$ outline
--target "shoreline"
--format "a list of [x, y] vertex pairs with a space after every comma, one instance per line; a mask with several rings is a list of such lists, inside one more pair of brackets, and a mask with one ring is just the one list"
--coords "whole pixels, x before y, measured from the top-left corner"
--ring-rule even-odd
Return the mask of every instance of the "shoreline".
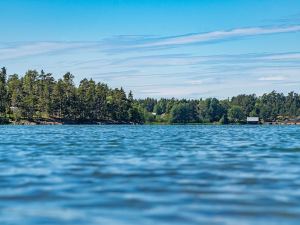
[[273, 122], [264, 122], [255, 124], [241, 123], [230, 123], [226, 124], [216, 123], [160, 123], [156, 122], [152, 123], [138, 123], [128, 122], [106, 121], [83, 121], [61, 120], [54, 120], [50, 119], [52, 120], [35, 120], [31, 121], [27, 120], [14, 121], [10, 121], [7, 123], [0, 123], [0, 126], [6, 125], [19, 126], [52, 126], [73, 125], [149, 125], [153, 126], [160, 125], [158, 126], [167, 125], [197, 125], [218, 126], [243, 125], [254, 126], [295, 126], [300, 125], [300, 123], [295, 123]]
[[16, 121], [12, 120], [8, 120], [4, 123], [0, 123], [0, 125], [37, 125], [35, 126], [44, 125], [134, 125], [137, 123], [129, 122], [104, 120], [104, 121], [83, 120], [79, 121], [62, 119], [41, 119], [29, 120], [21, 119], [23, 120]]

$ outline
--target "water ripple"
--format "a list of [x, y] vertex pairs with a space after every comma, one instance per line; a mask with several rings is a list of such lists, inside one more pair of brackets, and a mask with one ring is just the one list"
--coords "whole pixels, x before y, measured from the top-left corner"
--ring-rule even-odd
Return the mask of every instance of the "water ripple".
[[142, 224], [235, 224], [300, 224], [300, 127], [296, 126], [27, 126], [0, 126], [0, 223], [13, 225], [42, 224], [60, 224], [64, 225], [89, 224], [125, 225]]

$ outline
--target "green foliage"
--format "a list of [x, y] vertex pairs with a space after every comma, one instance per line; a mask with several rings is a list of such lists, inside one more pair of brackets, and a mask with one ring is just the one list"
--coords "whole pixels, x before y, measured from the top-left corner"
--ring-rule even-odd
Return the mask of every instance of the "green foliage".
[[154, 107], [157, 103], [157, 100], [152, 98], [147, 98], [143, 100], [140, 100], [138, 101], [142, 108], [146, 109], [147, 112], [152, 112], [154, 111]]
[[145, 108], [143, 111], [143, 116], [144, 120], [148, 123], [152, 123], [157, 121], [157, 119], [155, 115], [152, 114], [154, 113], [148, 112]]
[[245, 115], [243, 111], [243, 108], [239, 106], [234, 105], [234, 106], [231, 107], [228, 113], [228, 115], [229, 117], [232, 122], [237, 123], [244, 122], [246, 119]]
[[[96, 83], [92, 80], [83, 79], [77, 88], [74, 83], [74, 76], [70, 73], [66, 73], [63, 78], [56, 81], [50, 73], [46, 73], [42, 70], [39, 74], [36, 70], [30, 70], [21, 78], [15, 74], [10, 76], [6, 82], [6, 69], [2, 68], [0, 75], [0, 118], [4, 118], [7, 111], [10, 115], [10, 118], [15, 121], [23, 119], [31, 120], [45, 118], [54, 118], [69, 121], [79, 122], [90, 121], [110, 121], [120, 123], [141, 123], [145, 122], [143, 108], [139, 104], [134, 102], [132, 92], [128, 93], [128, 99], [125, 92], [122, 88], [118, 89], [110, 89], [106, 84]], [[2, 123], [5, 119], [1, 119]]]
[[154, 107], [154, 111], [157, 115], [161, 115], [167, 112], [168, 100], [166, 99], [160, 99]]
[[244, 95], [239, 95], [235, 97], [232, 98], [231, 103], [233, 105], [239, 106], [241, 107], [244, 114], [245, 115], [249, 115], [253, 110], [255, 106], [256, 101], [256, 97], [253, 93], [253, 95], [246, 95], [242, 94]]
[[134, 123], [138, 123], [138, 124], [146, 122], [145, 121], [145, 119], [142, 108], [138, 105], [133, 105], [133, 106], [129, 108], [129, 121], [133, 122]]
[[128, 122], [129, 120], [129, 111], [128, 113], [129, 107], [129, 102], [123, 89], [117, 89], [117, 88], [109, 92], [108, 103], [108, 108], [109, 114], [112, 119], [112, 120], [122, 122]]
[[6, 108], [8, 103], [7, 94], [6, 74], [6, 69], [7, 68], [3, 67], [0, 72], [0, 116], [6, 116]]
[[77, 122], [94, 121], [104, 121], [120, 123], [215, 123], [226, 124], [230, 122], [237, 123], [241, 123], [245, 122], [247, 116], [258, 116], [264, 121], [284, 120], [286, 118], [296, 118], [300, 116], [300, 98], [299, 94], [292, 92], [286, 95], [274, 91], [258, 97], [254, 95], [239, 95], [230, 99], [220, 100], [213, 98], [193, 100], [172, 98], [168, 99], [163, 98], [158, 100], [153, 98], [135, 100], [131, 91], [126, 95], [125, 91], [121, 88], [111, 89], [105, 84], [86, 79], [81, 80], [77, 88], [74, 82], [74, 76], [70, 73], [66, 73], [62, 79], [55, 80], [52, 75], [43, 71], [39, 72], [30, 69], [22, 78], [15, 74], [7, 76], [6, 68], [3, 67], [0, 71], [0, 117], [3, 124], [9, 118], [13, 120], [19, 120], [23, 119], [31, 120], [45, 118], [52, 118]]
[[208, 122], [218, 122], [226, 112], [226, 108], [220, 103], [220, 101], [215, 98], [209, 98], [207, 99], [199, 102], [199, 115], [200, 121], [207, 123]]
[[0, 124], [3, 124], [1, 125], [5, 124], [9, 124], [9, 119], [8, 118], [4, 118], [0, 117]]
[[[157, 100], [148, 98], [144, 100], [138, 100], [139, 105], [148, 112], [158, 114], [155, 116], [145, 116], [146, 122], [166, 122], [166, 118], [168, 118], [170, 122], [175, 123], [221, 123], [225, 124], [230, 122], [237, 123], [241, 123], [245, 122], [247, 116], [258, 116], [264, 121], [274, 121], [280, 116], [287, 118], [295, 118], [300, 116], [300, 96], [293, 92], [290, 93], [286, 96], [281, 93], [277, 93], [274, 91], [257, 98], [255, 95], [239, 95], [231, 99], [221, 100], [214, 98], [196, 100], [176, 99], [163, 99]], [[193, 106], [187, 115], [183, 115], [182, 105], [178, 108], [178, 103], [187, 103]]]
[[193, 114], [195, 109], [191, 103], [180, 103], [173, 105], [173, 106], [171, 110], [171, 115], [170, 122], [173, 123], [181, 123], [196, 122]]
[[229, 122], [229, 120], [227, 114], [224, 114], [220, 120], [219, 123], [222, 124], [228, 124]]

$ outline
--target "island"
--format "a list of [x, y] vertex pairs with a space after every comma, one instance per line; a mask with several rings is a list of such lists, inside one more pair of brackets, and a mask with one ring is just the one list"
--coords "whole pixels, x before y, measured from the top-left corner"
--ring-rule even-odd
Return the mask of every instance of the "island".
[[131, 90], [127, 95], [122, 88], [110, 88], [106, 84], [89, 79], [82, 79], [77, 87], [74, 82], [74, 76], [69, 72], [63, 75], [62, 79], [55, 80], [51, 73], [45, 73], [44, 71], [28, 70], [25, 75], [21, 77], [17, 74], [7, 75], [7, 71], [4, 66], [0, 72], [0, 124], [26, 124], [30, 125], [41, 124], [47, 124], [51, 125], [60, 124], [242, 124], [247, 123], [247, 118], [257, 118], [258, 123], [271, 124], [300, 124], [300, 98], [299, 94], [291, 92], [286, 95], [274, 91], [258, 96], [254, 94], [243, 94], [227, 99], [208, 98], [204, 99], [178, 99], [172, 98], [168, 99], [164, 98], [158, 99], [151, 98], [139, 99], [134, 99]]

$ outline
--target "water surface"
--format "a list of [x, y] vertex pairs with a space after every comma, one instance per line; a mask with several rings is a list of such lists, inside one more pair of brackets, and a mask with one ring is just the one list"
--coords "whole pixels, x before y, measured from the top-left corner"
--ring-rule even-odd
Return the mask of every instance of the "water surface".
[[67, 225], [88, 224], [122, 225], [165, 224], [183, 225], [204, 224], [299, 224], [300, 218], [300, 126], [30, 126], [0, 126], [0, 224], [22, 225], [57, 224]]

